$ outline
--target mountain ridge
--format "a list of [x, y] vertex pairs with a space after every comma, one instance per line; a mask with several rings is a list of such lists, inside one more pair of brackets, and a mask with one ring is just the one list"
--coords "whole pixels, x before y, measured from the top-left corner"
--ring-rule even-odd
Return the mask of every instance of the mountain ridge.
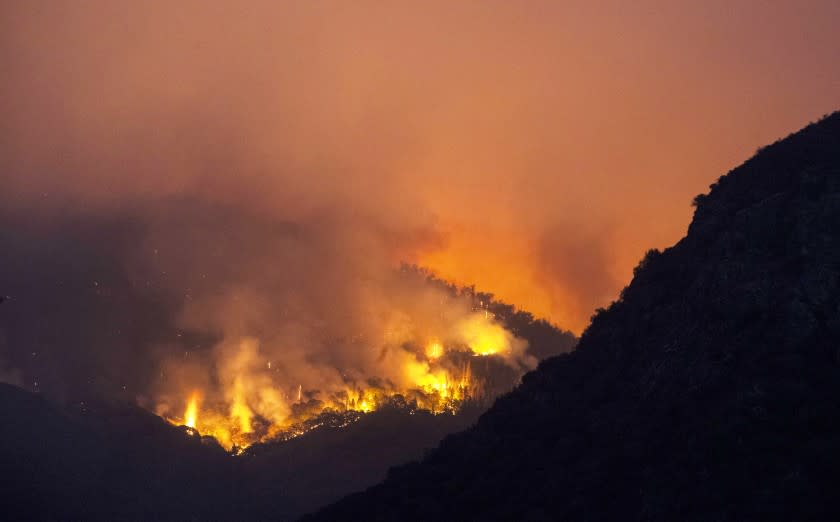
[[663, 252], [651, 250], [636, 269], [633, 280], [608, 309], [597, 312], [573, 353], [544, 360], [515, 391], [498, 399], [471, 430], [447, 437], [424, 461], [392, 470], [386, 482], [339, 502], [304, 520], [433, 520], [541, 520], [564, 519], [731, 520], [821, 518], [838, 510], [832, 501], [831, 476], [840, 469], [840, 436], [840, 356], [836, 347], [840, 338], [840, 113], [835, 113], [765, 148], [713, 184], [709, 194], [695, 198], [696, 213], [685, 238]]

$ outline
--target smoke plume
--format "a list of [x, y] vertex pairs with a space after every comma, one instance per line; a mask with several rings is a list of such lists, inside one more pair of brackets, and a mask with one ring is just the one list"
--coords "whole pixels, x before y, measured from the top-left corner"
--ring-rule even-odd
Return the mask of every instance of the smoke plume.
[[[484, 5], [248, 2], [35, 2], [5, 2], [0, 9], [0, 112], [0, 292], [12, 297], [0, 310], [0, 353], [27, 387], [62, 395], [84, 389], [116, 389], [164, 410], [178, 410], [192, 387], [203, 391], [202, 401], [236, 403], [241, 393], [264, 418], [290, 415], [288, 396], [380, 378], [398, 387], [417, 378], [404, 369], [423, 362], [423, 342], [479, 346], [488, 335], [504, 346], [505, 363], [520, 370], [534, 366], [521, 341], [475, 311], [472, 304], [400, 276], [400, 262], [417, 263], [461, 284], [474, 284], [569, 329], [582, 330], [593, 309], [609, 300], [645, 249], [680, 235], [690, 212], [687, 202], [730, 160], [768, 137], [746, 128], [728, 134], [710, 125], [713, 121], [756, 122], [757, 128], [784, 129], [800, 114], [777, 113], [771, 126], [756, 116], [763, 108], [725, 97], [705, 76], [728, 77], [743, 64], [707, 43], [719, 39], [690, 40], [700, 16], [678, 8], [656, 11], [668, 21], [627, 38], [622, 2], [601, 13], [580, 5], [488, 3]], [[690, 110], [691, 131], [673, 132], [674, 116]], [[717, 136], [726, 153], [703, 161], [711, 136]], [[693, 67], [698, 52], [719, 71]], [[760, 20], [749, 26], [776, 34], [773, 24]], [[831, 44], [813, 58], [832, 63]], [[778, 55], [762, 47], [752, 63]], [[654, 50], [658, 59], [640, 62], [635, 57]], [[776, 38], [746, 37], [747, 42], [773, 42]], [[716, 32], [745, 27], [715, 24]], [[806, 32], [822, 38], [831, 27]], [[750, 85], [748, 73], [732, 80]]]

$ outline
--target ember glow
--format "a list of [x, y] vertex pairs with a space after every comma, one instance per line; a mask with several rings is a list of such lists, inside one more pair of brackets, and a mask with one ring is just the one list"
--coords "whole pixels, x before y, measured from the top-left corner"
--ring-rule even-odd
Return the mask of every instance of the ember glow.
[[200, 392], [194, 391], [188, 399], [183, 419], [183, 425], [195, 429], [197, 425], [197, 420], [200, 396]]
[[432, 339], [426, 346], [426, 355], [429, 359], [434, 360], [440, 357], [443, 353], [443, 347], [440, 341], [436, 339]]
[[460, 327], [464, 340], [474, 354], [484, 356], [498, 353], [509, 345], [511, 334], [498, 325], [494, 324], [486, 319], [486, 315], [483, 317], [477, 314], [474, 314], [460, 322]]
[[[173, 424], [193, 428], [202, 435], [212, 436], [226, 449], [236, 454], [256, 442], [296, 436], [306, 432], [313, 425], [306, 423], [327, 412], [367, 414], [387, 404], [411, 410], [422, 409], [438, 414], [456, 413], [466, 401], [487, 399], [481, 377], [472, 373], [472, 361], [476, 358], [490, 358], [502, 365], [512, 365], [511, 355], [524, 348], [524, 342], [506, 330], [485, 312], [472, 312], [454, 324], [451, 337], [434, 337], [426, 345], [410, 340], [397, 347], [371, 347], [381, 352], [380, 364], [375, 364], [371, 377], [361, 382], [323, 383], [321, 388], [303, 392], [303, 386], [282, 381], [268, 364], [253, 364], [262, 357], [257, 339], [242, 338], [233, 352], [219, 364], [234, 370], [229, 379], [219, 381], [218, 389], [193, 390], [183, 398], [183, 416], [172, 416], [166, 403], [160, 405], [158, 412]], [[519, 363], [513, 363], [520, 372], [532, 366], [532, 360], [522, 357]], [[205, 396], [217, 398], [213, 400], [201, 400]]]

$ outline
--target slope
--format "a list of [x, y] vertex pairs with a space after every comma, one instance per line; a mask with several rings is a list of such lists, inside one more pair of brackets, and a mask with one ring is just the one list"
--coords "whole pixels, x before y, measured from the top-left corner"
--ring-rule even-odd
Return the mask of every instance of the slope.
[[840, 516], [840, 504], [833, 500], [840, 466], [840, 130], [840, 113], [835, 113], [768, 147], [715, 183], [708, 195], [697, 197], [695, 215], [686, 237], [666, 252], [649, 251], [618, 301], [596, 315], [573, 353], [546, 360], [515, 391], [499, 399], [473, 429], [449, 437], [424, 461], [394, 469], [384, 483], [329, 507], [307, 520], [752, 520], [825, 519]]

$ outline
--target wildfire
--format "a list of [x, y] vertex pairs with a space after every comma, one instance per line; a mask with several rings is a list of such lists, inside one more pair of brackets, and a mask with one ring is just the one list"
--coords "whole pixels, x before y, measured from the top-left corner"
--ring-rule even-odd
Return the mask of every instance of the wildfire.
[[241, 433], [248, 433], [252, 432], [252, 413], [244, 398], [242, 377], [237, 377], [234, 383], [234, 396], [230, 411], [230, 418], [235, 421]]
[[442, 356], [444, 351], [443, 346], [438, 339], [434, 339], [428, 343], [425, 350], [426, 356], [430, 359], [434, 360]]
[[[291, 415], [277, 423], [258, 429], [254, 412], [243, 394], [244, 387], [241, 382], [235, 382], [232, 402], [226, 415], [219, 414], [224, 408], [216, 408], [199, 413], [202, 394], [198, 391], [192, 392], [187, 399], [183, 419], [172, 418], [168, 419], [172, 424], [187, 426], [205, 435], [213, 436], [222, 446], [236, 454], [255, 442], [270, 439], [287, 431], [295, 431], [295, 426], [328, 411], [370, 413], [399, 397], [412, 400], [416, 408], [438, 413], [457, 412], [463, 402], [478, 395], [481, 387], [474, 381], [468, 363], [457, 371], [433, 367], [427, 362], [407, 362], [404, 372], [412, 384], [411, 388], [401, 389], [349, 388], [335, 394], [344, 400], [326, 400], [297, 416]], [[295, 387], [293, 394], [300, 404], [300, 387]], [[298, 436], [306, 431], [298, 429]]]
[[184, 425], [190, 428], [196, 429], [200, 397], [200, 393], [196, 389], [190, 396], [187, 402], [184, 417]]
[[482, 398], [483, 382], [473, 374], [469, 357], [495, 357], [501, 362], [512, 345], [513, 335], [482, 313], [475, 312], [456, 322], [448, 336], [429, 336], [424, 344], [411, 348], [411, 343], [382, 352], [380, 363], [402, 368], [398, 374], [388, 373], [389, 378], [357, 380], [345, 377], [346, 384], [333, 387], [325, 382], [319, 391], [304, 391], [303, 385], [295, 384], [285, 387], [275, 379], [277, 368], [273, 369], [259, 353], [259, 343], [253, 339], [244, 339], [230, 349], [225, 364], [219, 368], [220, 391], [195, 389], [186, 396], [183, 418], [165, 417], [173, 424], [186, 426], [201, 434], [214, 437], [221, 445], [234, 454], [239, 454], [248, 446], [260, 441], [297, 436], [323, 424], [318, 417], [331, 412], [343, 415], [369, 413], [390, 404], [404, 408], [427, 410], [436, 414], [457, 412], [466, 401]]
[[500, 353], [504, 348], [510, 344], [510, 340], [511, 334], [499, 325], [488, 321], [482, 315], [475, 314], [461, 321], [459, 325], [462, 337], [475, 355], [486, 356]]

